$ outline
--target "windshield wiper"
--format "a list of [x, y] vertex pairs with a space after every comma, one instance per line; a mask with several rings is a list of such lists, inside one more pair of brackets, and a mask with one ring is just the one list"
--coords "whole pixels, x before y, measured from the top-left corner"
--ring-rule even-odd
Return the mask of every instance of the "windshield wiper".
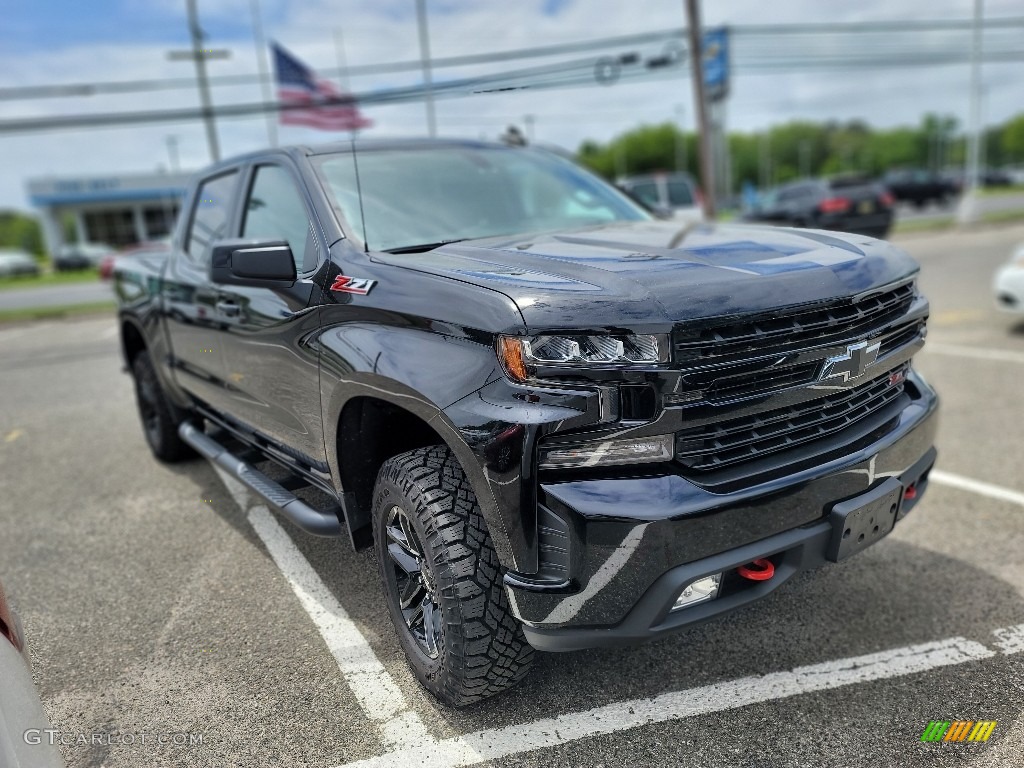
[[461, 242], [471, 238], [458, 238], [454, 239], [444, 240], [432, 243], [404, 246], [389, 249], [385, 249], [385, 252], [395, 254], [413, 253], [426, 252], [442, 246], [453, 243]]

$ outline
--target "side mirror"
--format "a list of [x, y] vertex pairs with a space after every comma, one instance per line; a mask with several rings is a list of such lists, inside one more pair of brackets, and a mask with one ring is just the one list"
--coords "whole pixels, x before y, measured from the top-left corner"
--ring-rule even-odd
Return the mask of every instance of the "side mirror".
[[210, 268], [210, 280], [214, 283], [233, 285], [272, 288], [290, 288], [296, 280], [296, 268], [290, 247], [286, 241], [270, 241], [260, 242], [235, 240], [216, 243], [212, 249]]

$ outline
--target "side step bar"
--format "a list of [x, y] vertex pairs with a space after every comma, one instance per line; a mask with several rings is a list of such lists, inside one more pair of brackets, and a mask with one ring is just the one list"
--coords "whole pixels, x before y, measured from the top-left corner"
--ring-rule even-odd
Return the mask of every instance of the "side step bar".
[[203, 456], [225, 470], [240, 481], [270, 505], [279, 511], [300, 528], [312, 534], [322, 536], [338, 536], [342, 534], [342, 528], [337, 513], [315, 509], [250, 465], [235, 456], [193, 424], [183, 422], [178, 429], [180, 438]]

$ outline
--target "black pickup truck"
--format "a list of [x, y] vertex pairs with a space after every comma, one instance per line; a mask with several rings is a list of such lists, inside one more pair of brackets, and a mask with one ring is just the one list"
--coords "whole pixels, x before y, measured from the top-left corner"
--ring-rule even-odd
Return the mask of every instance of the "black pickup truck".
[[916, 286], [917, 264], [893, 246], [872, 238], [814, 231], [658, 221], [615, 189], [565, 159], [538, 149], [461, 141], [394, 140], [270, 150], [223, 162], [196, 176], [168, 251], [123, 261], [114, 268], [124, 357], [134, 379], [145, 436], [156, 457], [171, 462], [198, 453], [231, 473], [302, 530], [375, 547], [386, 603], [411, 667], [424, 686], [446, 703], [463, 705], [504, 690], [525, 675], [534, 650], [561, 651], [640, 642], [707, 620], [767, 595], [802, 570], [843, 559], [882, 539], [922, 496], [935, 458], [936, 395], [910, 364], [924, 342], [929, 305]]

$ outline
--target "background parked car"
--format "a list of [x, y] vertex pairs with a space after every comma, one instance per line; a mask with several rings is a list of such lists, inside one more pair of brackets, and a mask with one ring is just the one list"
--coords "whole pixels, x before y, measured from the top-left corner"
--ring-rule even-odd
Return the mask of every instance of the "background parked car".
[[170, 238], [148, 241], [127, 247], [118, 252], [110, 252], [103, 257], [99, 264], [99, 275], [101, 279], [108, 280], [112, 278], [117, 258], [124, 256], [136, 256], [149, 253], [167, 251], [170, 247]]
[[38, 262], [27, 252], [14, 249], [0, 249], [0, 277], [10, 277], [22, 275], [38, 275], [40, 271]]
[[892, 226], [894, 197], [878, 183], [861, 177], [839, 177], [826, 180], [803, 180], [780, 186], [762, 195], [756, 207], [745, 214], [744, 220], [775, 223], [792, 226], [833, 230], [884, 238]]
[[959, 187], [951, 180], [940, 175], [919, 169], [898, 169], [890, 171], [884, 175], [882, 182], [897, 201], [910, 203], [920, 208], [931, 202], [947, 205], [958, 193]]
[[694, 178], [686, 173], [657, 173], [629, 177], [620, 182], [619, 186], [632, 197], [650, 209], [657, 211], [670, 211], [673, 217], [702, 219], [701, 192]]
[[981, 170], [981, 175], [980, 182], [983, 187], [1003, 187], [1012, 186], [1014, 182], [1012, 176], [1008, 172], [998, 169], [989, 168]]
[[993, 288], [998, 306], [1005, 311], [1024, 314], [1024, 242], [1016, 248], [1011, 260], [996, 273]]
[[59, 768], [63, 763], [56, 745], [51, 743], [45, 730], [51, 727], [45, 715], [31, 676], [30, 663], [20, 622], [11, 607], [0, 583], [0, 766], [7, 768]]
[[53, 257], [54, 268], [59, 271], [66, 271], [88, 269], [98, 266], [102, 259], [108, 255], [114, 253], [114, 249], [107, 245], [99, 243], [75, 243], [62, 246]]

